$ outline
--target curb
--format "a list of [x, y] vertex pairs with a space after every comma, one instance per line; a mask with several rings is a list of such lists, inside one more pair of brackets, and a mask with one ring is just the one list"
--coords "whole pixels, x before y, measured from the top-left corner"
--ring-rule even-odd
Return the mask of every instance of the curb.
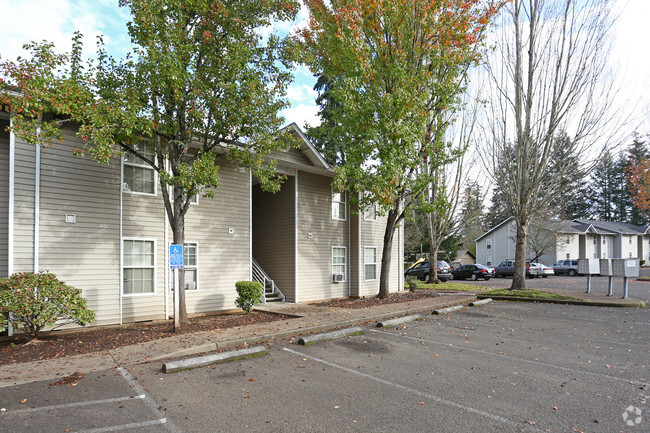
[[331, 340], [355, 334], [361, 334], [363, 330], [359, 327], [353, 327], [335, 331], [308, 336], [299, 338], [296, 344], [302, 345], [306, 345], [328, 340]]
[[[527, 298], [521, 297], [497, 295], [490, 295], [490, 298], [494, 300], [512, 301], [519, 302], [529, 302], [550, 303], [555, 304], [576, 305], [602, 307], [640, 308], [645, 308], [646, 306], [645, 302], [638, 300], [634, 300], [634, 302], [625, 302], [627, 303], [612, 301], [607, 302], [595, 301], [573, 300], [547, 299]], [[479, 299], [488, 299], [480, 297], [481, 295], [477, 295]]]
[[376, 326], [383, 328], [410, 322], [422, 319], [422, 316], [418, 314], [412, 315], [399, 318], [382, 321], [378, 322]]
[[493, 299], [491, 298], [482, 298], [482, 299], [468, 303], [470, 304], [467, 305], [472, 306], [478, 306], [486, 304], [492, 302]]
[[197, 357], [183, 360], [167, 362], [162, 365], [162, 369], [163, 373], [172, 373], [188, 369], [214, 364], [223, 363], [244, 358], [266, 354], [266, 348], [262, 346], [251, 348], [235, 351], [225, 352], [201, 357]]
[[449, 307], [447, 308], [437, 309], [432, 312], [433, 315], [442, 315], [455, 311], [459, 310], [465, 307], [465, 305], [457, 305], [455, 306]]

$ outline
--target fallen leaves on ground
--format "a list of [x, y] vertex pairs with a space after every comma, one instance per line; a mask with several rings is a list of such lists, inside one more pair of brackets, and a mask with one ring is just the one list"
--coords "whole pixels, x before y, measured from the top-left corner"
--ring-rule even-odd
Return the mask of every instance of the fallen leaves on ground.
[[391, 293], [387, 298], [383, 299], [378, 298], [375, 296], [360, 298], [345, 298], [335, 299], [318, 304], [319, 306], [326, 307], [357, 309], [365, 308], [382, 305], [415, 301], [423, 299], [428, 299], [440, 296], [437, 292], [429, 290], [417, 290], [413, 292], [408, 291], [395, 293]]
[[[67, 356], [94, 353], [134, 344], [142, 343], [176, 335], [173, 326], [173, 320], [145, 323], [137, 323], [120, 326], [111, 326], [87, 328], [73, 331], [57, 331], [41, 334], [38, 340], [29, 340], [24, 336], [0, 337], [0, 365], [12, 364], [58, 358]], [[192, 318], [189, 324], [182, 326], [178, 334], [185, 334], [202, 331], [221, 330], [251, 324], [261, 325], [265, 323], [291, 319], [291, 316], [259, 311], [254, 311], [249, 314], [235, 313], [203, 316]]]

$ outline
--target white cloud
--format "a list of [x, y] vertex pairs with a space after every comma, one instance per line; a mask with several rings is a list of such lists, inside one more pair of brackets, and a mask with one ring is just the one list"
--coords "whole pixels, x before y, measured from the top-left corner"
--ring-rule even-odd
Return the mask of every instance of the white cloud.
[[320, 125], [320, 119], [318, 115], [318, 108], [313, 104], [300, 104], [284, 110], [280, 113], [285, 117], [287, 125], [295, 122], [300, 128], [304, 128], [305, 124], [313, 127]]
[[300, 102], [307, 101], [313, 102], [317, 96], [317, 92], [313, 90], [313, 86], [305, 84], [295, 84], [290, 86], [287, 90], [287, 97], [292, 101]]

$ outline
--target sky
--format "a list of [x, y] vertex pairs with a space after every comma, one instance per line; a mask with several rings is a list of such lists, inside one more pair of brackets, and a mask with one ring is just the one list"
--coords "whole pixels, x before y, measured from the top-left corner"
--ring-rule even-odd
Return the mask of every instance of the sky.
[[[21, 48], [25, 42], [45, 40], [51, 41], [62, 51], [68, 51], [73, 33], [78, 29], [85, 37], [85, 46], [90, 56], [94, 51], [96, 36], [101, 34], [110, 54], [119, 58], [129, 49], [130, 43], [126, 28], [129, 17], [127, 10], [118, 6], [118, 0], [0, 0], [0, 9], [3, 13], [3, 35], [0, 45], [0, 61], [13, 60], [26, 53]], [[621, 83], [621, 99], [637, 105], [640, 119], [633, 128], [644, 134], [650, 132], [650, 123], [641, 118], [649, 119], [648, 107], [650, 91], [650, 49], [647, 44], [647, 36], [644, 31], [650, 12], [650, 0], [614, 0], [621, 14], [615, 26], [616, 41], [611, 60]], [[319, 122], [315, 103], [316, 93], [313, 89], [315, 79], [306, 67], [301, 67], [294, 71], [294, 83], [288, 90], [288, 97], [292, 106], [282, 112], [288, 124], [294, 122], [302, 127], [307, 123], [315, 127]], [[304, 26], [308, 15], [303, 7], [294, 23], [276, 23], [274, 27], [280, 32], [287, 33], [299, 26]]]

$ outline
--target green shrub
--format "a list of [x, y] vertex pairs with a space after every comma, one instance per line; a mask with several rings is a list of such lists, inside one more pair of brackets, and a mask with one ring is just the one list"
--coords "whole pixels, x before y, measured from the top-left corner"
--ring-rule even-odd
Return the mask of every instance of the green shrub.
[[4, 331], [9, 323], [7, 318], [11, 313], [11, 323], [14, 328], [21, 329], [30, 336], [36, 337], [41, 330], [46, 327], [58, 327], [73, 323], [83, 326], [94, 321], [95, 315], [93, 311], [87, 308], [87, 300], [81, 296], [82, 290], [67, 285], [57, 279], [54, 274], [42, 272], [38, 273], [25, 272], [15, 274], [0, 280], [0, 331]]
[[248, 281], [238, 281], [236, 284], [236, 289], [239, 296], [235, 301], [236, 306], [243, 309], [246, 314], [251, 313], [253, 306], [261, 301], [263, 294], [263, 287], [260, 282]]
[[644, 266], [646, 262], [645, 260], [640, 260], [640, 266]]

